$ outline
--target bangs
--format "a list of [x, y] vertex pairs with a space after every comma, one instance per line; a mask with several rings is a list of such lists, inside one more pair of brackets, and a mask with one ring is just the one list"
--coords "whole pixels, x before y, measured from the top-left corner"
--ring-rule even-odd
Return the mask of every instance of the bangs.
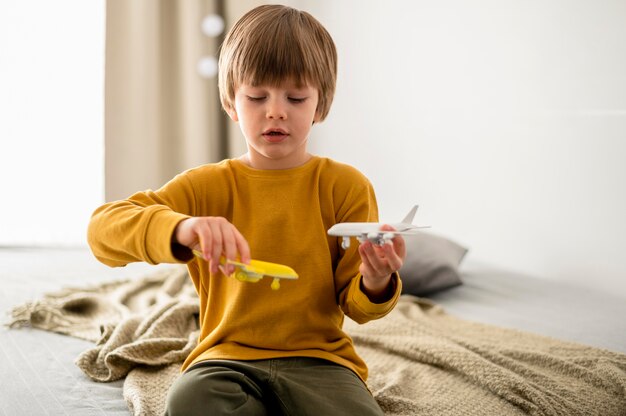
[[265, 85], [278, 86], [286, 80], [290, 80], [296, 83], [297, 87], [302, 87], [311, 81], [317, 88], [319, 83], [312, 81], [311, 70], [304, 65], [302, 54], [293, 49], [291, 45], [273, 45], [273, 49], [263, 49], [259, 48], [254, 51], [253, 55], [243, 61], [241, 69], [235, 73], [240, 74], [240, 79], [235, 79], [236, 85], [247, 84], [254, 86]]

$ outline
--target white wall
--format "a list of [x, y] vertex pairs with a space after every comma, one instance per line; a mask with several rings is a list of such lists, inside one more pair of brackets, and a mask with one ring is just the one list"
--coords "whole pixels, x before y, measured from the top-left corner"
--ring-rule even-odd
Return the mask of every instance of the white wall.
[[86, 228], [90, 213], [104, 201], [103, 170], [103, 107], [104, 31], [105, 14], [104, 1], [63, 0], [52, 2], [44, 0], [0, 2], [0, 245], [85, 245]]
[[608, 290], [626, 290], [626, 162], [626, 1], [601, 1], [480, 0], [380, 1], [344, 0], [292, 2], [317, 16], [334, 36], [340, 55], [339, 83], [335, 103], [328, 120], [316, 128], [311, 139], [312, 150], [355, 165], [370, 177], [376, 187], [383, 220], [400, 220], [413, 203], [421, 204], [417, 220], [469, 247], [471, 259], [546, 278], [571, 281]]

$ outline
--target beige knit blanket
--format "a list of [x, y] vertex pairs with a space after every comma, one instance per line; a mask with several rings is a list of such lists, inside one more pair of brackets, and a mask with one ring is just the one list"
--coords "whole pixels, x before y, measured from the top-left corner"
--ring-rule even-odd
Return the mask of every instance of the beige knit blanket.
[[[626, 415], [626, 355], [518, 331], [465, 321], [448, 315], [438, 306], [424, 299], [403, 296], [395, 310], [383, 319], [360, 326], [348, 319], [345, 327], [370, 369], [369, 386], [387, 415], [586, 415], [611, 416]], [[76, 364], [95, 381], [112, 381], [125, 377], [123, 395], [133, 415], [163, 415], [167, 390], [179, 373], [181, 363], [197, 342], [198, 302], [185, 269], [173, 268], [160, 271], [139, 279], [114, 282], [95, 287], [67, 289], [14, 309], [12, 327], [27, 325], [93, 341], [96, 345], [76, 358]]]

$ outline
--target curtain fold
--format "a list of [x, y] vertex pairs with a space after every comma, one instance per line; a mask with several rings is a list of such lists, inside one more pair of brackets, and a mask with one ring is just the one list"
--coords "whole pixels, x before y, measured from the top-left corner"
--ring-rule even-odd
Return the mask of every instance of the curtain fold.
[[221, 108], [217, 88], [217, 77], [203, 77], [198, 70], [199, 61], [205, 57], [216, 57], [224, 34], [212, 37], [204, 34], [201, 29], [202, 21], [209, 13], [224, 16], [223, 0], [191, 0], [181, 1], [159, 0], [108, 0], [106, 10], [105, 119], [105, 197], [107, 201], [124, 198], [139, 190], [156, 189], [181, 171], [201, 164], [218, 161], [228, 156], [227, 117]]

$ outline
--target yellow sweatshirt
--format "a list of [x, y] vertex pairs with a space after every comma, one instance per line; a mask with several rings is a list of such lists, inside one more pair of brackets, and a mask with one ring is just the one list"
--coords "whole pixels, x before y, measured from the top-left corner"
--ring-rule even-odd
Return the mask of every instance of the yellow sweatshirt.
[[[126, 200], [105, 204], [94, 212], [88, 229], [88, 241], [95, 256], [106, 265], [119, 266], [136, 261], [144, 261], [152, 264], [186, 262], [200, 301], [200, 341], [184, 363], [183, 370], [196, 362], [212, 359], [250, 360], [300, 356], [325, 359], [350, 368], [365, 381], [367, 377], [367, 366], [355, 352], [351, 338], [342, 329], [344, 313], [360, 324], [384, 316], [395, 306], [401, 291], [401, 283], [397, 275], [391, 280], [395, 286], [394, 297], [382, 304], [372, 303], [360, 288], [358, 244], [352, 244], [346, 252], [340, 246], [340, 239], [327, 236], [327, 229], [339, 222], [377, 221], [377, 206], [374, 191], [369, 181], [353, 167], [324, 158], [314, 157], [300, 167], [284, 170], [256, 170], [237, 160], [226, 160], [185, 171], [158, 190], [136, 193]], [[176, 224], [190, 216], [222, 216], [235, 225], [250, 244], [252, 258], [291, 266], [299, 275], [299, 280], [283, 280], [279, 291], [271, 291], [269, 278], [256, 283], [241, 282], [221, 274], [211, 275], [206, 262], [193, 256], [188, 248], [171, 243]]]

